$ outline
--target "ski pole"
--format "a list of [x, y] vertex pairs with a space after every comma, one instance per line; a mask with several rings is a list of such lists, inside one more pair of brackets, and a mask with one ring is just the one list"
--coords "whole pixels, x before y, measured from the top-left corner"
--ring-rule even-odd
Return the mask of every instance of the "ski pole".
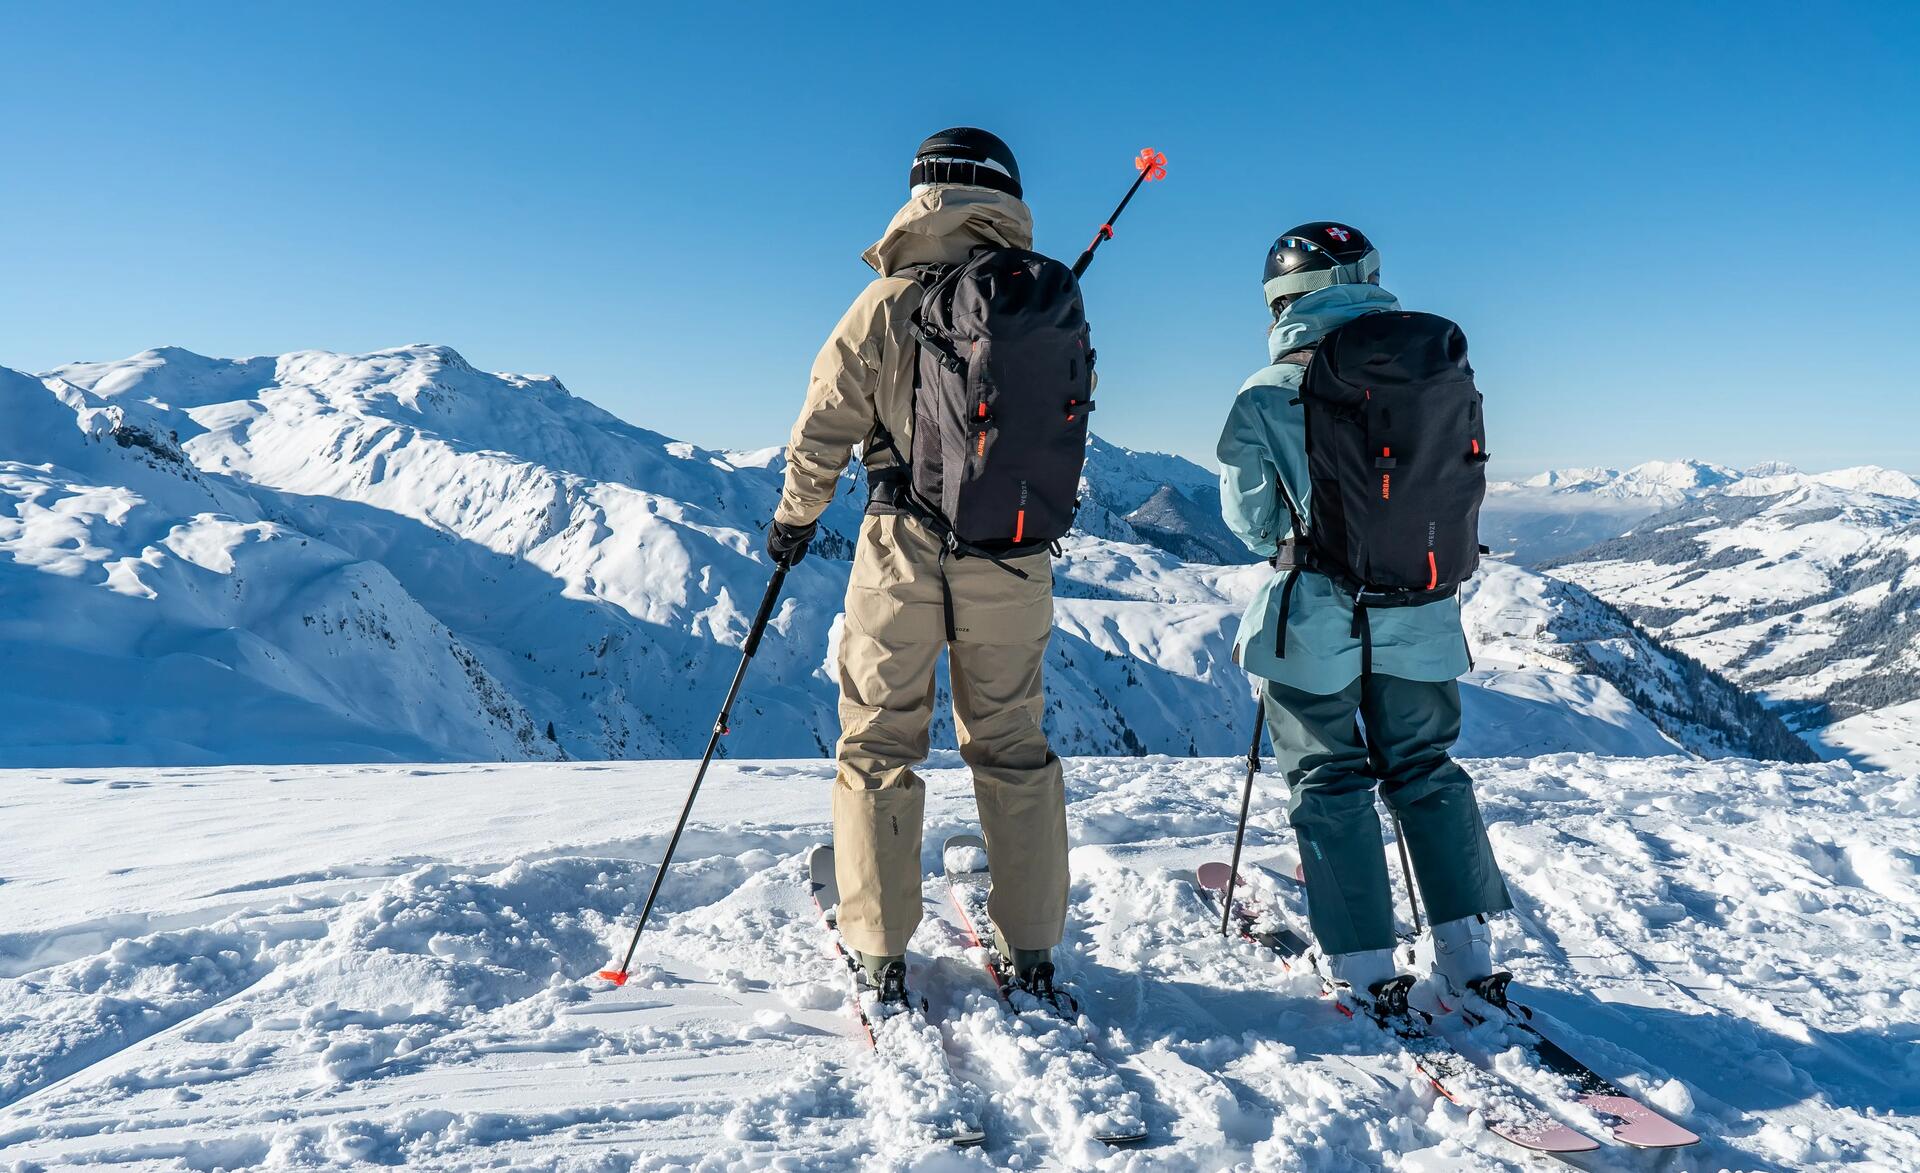
[[1234, 891], [1255, 780], [1259, 767], [1259, 749], [1264, 717], [1264, 705], [1256, 698], [1254, 733], [1247, 760], [1248, 770], [1243, 791], [1235, 842], [1224, 902], [1221, 930], [1223, 936], [1229, 935], [1229, 922], [1233, 906]]
[[1134, 160], [1138, 175], [1115, 210], [1102, 225], [1089, 245], [1073, 266], [1072, 271], [1076, 278], [1082, 276], [1093, 260], [1094, 254], [1101, 243], [1113, 237], [1113, 225], [1119, 218], [1143, 182], [1159, 180], [1166, 175], [1166, 155], [1151, 148], [1144, 148]]
[[1414, 930], [1416, 934], [1422, 931], [1422, 921], [1415, 884], [1399, 815], [1395, 812], [1391, 812], [1396, 836], [1396, 842], [1413, 919]]
[[729, 732], [730, 711], [740, 691], [748, 666], [757, 650], [779, 596], [789, 567], [777, 564], [744, 644], [742, 656], [714, 725], [712, 733], [658, 870], [619, 968], [600, 971], [597, 976], [622, 987], [630, 976], [628, 968], [687, 823], [696, 798], [718, 746], [720, 738]]

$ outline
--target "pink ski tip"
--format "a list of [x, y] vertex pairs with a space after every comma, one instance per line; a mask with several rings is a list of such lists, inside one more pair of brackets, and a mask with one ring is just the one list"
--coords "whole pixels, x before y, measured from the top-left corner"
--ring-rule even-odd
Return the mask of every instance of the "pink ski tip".
[[1537, 1122], [1517, 1125], [1489, 1124], [1491, 1131], [1527, 1149], [1547, 1153], [1572, 1153], [1592, 1151], [1600, 1147], [1599, 1142], [1586, 1135], [1555, 1121], [1543, 1120]]
[[610, 982], [616, 986], [624, 986], [629, 979], [630, 974], [626, 971], [612, 970], [601, 970], [597, 976], [602, 979]]
[[1612, 1136], [1621, 1143], [1644, 1148], [1671, 1148], [1691, 1145], [1700, 1141], [1698, 1135], [1660, 1115], [1637, 1101], [1624, 1097], [1600, 1095], [1589, 1095], [1581, 1098], [1580, 1102], [1600, 1114], [1618, 1120], [1611, 1125]]
[[1202, 888], [1213, 890], [1224, 890], [1231, 872], [1229, 865], [1218, 862], [1209, 862], [1199, 866], [1195, 876]]

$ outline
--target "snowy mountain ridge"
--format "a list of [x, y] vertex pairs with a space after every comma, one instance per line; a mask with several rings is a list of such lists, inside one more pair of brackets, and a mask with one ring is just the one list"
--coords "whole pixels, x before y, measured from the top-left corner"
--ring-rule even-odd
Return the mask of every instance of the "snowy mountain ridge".
[[1519, 481], [1491, 481], [1482, 515], [1482, 537], [1496, 550], [1530, 566], [1578, 556], [1584, 549], [1615, 537], [1656, 514], [1707, 495], [1772, 496], [1806, 489], [1829, 488], [1842, 492], [1920, 500], [1920, 480], [1897, 470], [1866, 466], [1809, 474], [1777, 461], [1739, 470], [1707, 461], [1651, 461], [1623, 470], [1596, 467], [1553, 470]]
[[1596, 467], [1551, 470], [1520, 481], [1490, 481], [1489, 492], [1497, 496], [1525, 494], [1533, 490], [1547, 490], [1560, 495], [1578, 494], [1615, 499], [1649, 499], [1671, 504], [1712, 490], [1739, 495], [1769, 495], [1815, 484], [1846, 490], [1920, 499], [1920, 481], [1906, 473], [1873, 465], [1857, 466], [1817, 473], [1805, 473], [1785, 462], [1768, 462], [1742, 470], [1709, 462], [1689, 460], [1666, 460], [1641, 463], [1624, 470]]
[[[11, 429], [0, 440], [0, 588], [10, 603], [0, 626], [0, 698], [28, 717], [0, 732], [0, 761], [22, 764], [683, 756], [698, 752], [767, 574], [759, 534], [780, 490], [780, 452], [716, 453], [636, 427], [574, 396], [554, 377], [482, 373], [449, 347], [417, 345], [358, 355], [313, 351], [229, 361], [172, 349], [0, 379]], [[1249, 686], [1230, 655], [1238, 613], [1269, 570], [1226, 548], [1213, 474], [1177, 457], [1138, 453], [1096, 439], [1089, 450], [1080, 527], [1056, 564], [1056, 631], [1048, 661], [1050, 731], [1063, 753], [1233, 753], [1242, 739]], [[1501, 610], [1532, 610], [1524, 639], [1476, 621], [1491, 668], [1468, 679], [1468, 752], [1778, 752], [1778, 732], [1741, 717], [1737, 689], [1694, 672], [1596, 601], [1541, 585], [1498, 590]], [[832, 657], [861, 498], [857, 468], [824, 518], [816, 553], [794, 571], [725, 747], [729, 756], [827, 754], [836, 733]], [[1637, 704], [1620, 695], [1653, 659]], [[935, 744], [951, 744], [951, 719], [939, 717]]]
[[1627, 470], [1571, 469], [1492, 486], [1482, 520], [1483, 537], [1518, 560], [1585, 587], [1667, 645], [1762, 696], [1800, 735], [1824, 753], [1896, 769], [1920, 769], [1920, 729], [1913, 723], [1920, 695], [1920, 639], [1916, 635], [1920, 548], [1920, 480], [1902, 471], [1870, 465], [1809, 474], [1777, 461], [1739, 471], [1699, 462], [1655, 462]]
[[1577, 492], [1616, 498], [1651, 497], [1662, 500], [1675, 499], [1688, 493], [1731, 483], [1744, 474], [1729, 467], [1698, 461], [1651, 461], [1623, 470], [1599, 467], [1551, 470], [1519, 482], [1493, 482], [1488, 488], [1495, 494], [1535, 489], [1545, 489], [1560, 493]]
[[1913, 737], [1889, 738], [1887, 722], [1892, 711], [1920, 698], [1920, 495], [1910, 495], [1911, 478], [1884, 470], [1847, 470], [1847, 475], [1754, 477], [1647, 518], [1618, 536], [1550, 565], [1552, 574], [1587, 588], [1678, 649], [1764, 696], [1802, 736], [1829, 751], [1897, 769], [1920, 767]]

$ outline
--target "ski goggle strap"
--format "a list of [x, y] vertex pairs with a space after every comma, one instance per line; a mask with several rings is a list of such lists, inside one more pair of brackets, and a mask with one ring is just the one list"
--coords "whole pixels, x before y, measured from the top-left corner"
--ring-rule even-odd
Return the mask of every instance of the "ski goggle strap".
[[1278, 276], [1264, 282], [1265, 297], [1269, 304], [1282, 296], [1297, 295], [1339, 284], [1364, 284], [1373, 281], [1380, 271], [1380, 257], [1377, 249], [1371, 249], [1359, 260], [1327, 269], [1309, 270]]
[[1018, 180], [1014, 178], [1008, 168], [993, 159], [973, 160], [942, 156], [916, 158], [910, 173], [910, 191], [917, 195], [926, 187], [936, 184], [957, 184], [984, 187], [1021, 197], [1022, 193]]

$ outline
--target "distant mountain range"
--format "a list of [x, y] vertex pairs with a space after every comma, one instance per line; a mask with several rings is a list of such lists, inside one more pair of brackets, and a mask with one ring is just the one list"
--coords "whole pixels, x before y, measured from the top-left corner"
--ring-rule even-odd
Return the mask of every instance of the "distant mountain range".
[[[711, 452], [629, 424], [572, 395], [553, 377], [482, 373], [448, 347], [420, 345], [355, 355], [315, 351], [229, 361], [169, 348], [36, 374], [0, 370], [0, 705], [0, 764], [41, 765], [690, 756], [699, 751], [768, 571], [759, 544], [783, 474], [781, 451]], [[1593, 541], [1640, 541], [1655, 514], [1702, 507], [1693, 559], [1728, 558], [1712, 530], [1758, 523], [1742, 486], [1818, 484], [1841, 513], [1898, 485], [1862, 474], [1858, 483], [1677, 465], [1552, 477], [1495, 491], [1488, 518], [1512, 537], [1513, 563], [1492, 562], [1467, 599], [1479, 668], [1467, 681], [1466, 754], [1517, 755], [1561, 751], [1807, 757], [1810, 750], [1734, 681], [1759, 666], [1722, 657], [1677, 618], [1616, 582], [1613, 571], [1653, 556], [1633, 547], [1546, 576], [1518, 564], [1569, 540], [1552, 513], [1611, 515]], [[1229, 654], [1240, 609], [1267, 574], [1220, 524], [1215, 475], [1187, 461], [1095, 441], [1088, 455], [1079, 525], [1056, 564], [1056, 630], [1048, 658], [1048, 726], [1061, 753], [1241, 753], [1251, 710], [1248, 682]], [[795, 571], [724, 748], [729, 757], [828, 754], [836, 733], [832, 660], [862, 494], [857, 467], [826, 516], [815, 554]], [[1844, 705], [1840, 683], [1789, 712], [1820, 746], [1818, 704]], [[1685, 553], [1676, 537], [1648, 537], [1662, 559]], [[951, 719], [940, 717], [935, 743], [952, 744]]]
[[[1668, 497], [1614, 535], [1573, 553], [1542, 560], [1550, 574], [1588, 588], [1669, 644], [1762, 696], [1795, 730], [1817, 747], [1870, 764], [1920, 769], [1920, 725], [1913, 722], [1920, 695], [1920, 482], [1901, 472], [1871, 466], [1810, 475], [1777, 465], [1719, 477]], [[1522, 526], [1522, 546], [1538, 552], [1552, 543], [1530, 543]]]
[[1499, 553], [1531, 566], [1566, 558], [1619, 535], [1649, 517], [1709, 494], [1745, 495], [1784, 491], [1801, 484], [1818, 484], [1843, 491], [1889, 496], [1909, 496], [1920, 491], [1912, 477], [1900, 472], [1870, 466], [1819, 474], [1802, 474], [1789, 465], [1775, 462], [1743, 470], [1699, 461], [1653, 461], [1627, 469], [1579, 468], [1551, 471], [1519, 482], [1492, 482], [1482, 516], [1482, 540]]

